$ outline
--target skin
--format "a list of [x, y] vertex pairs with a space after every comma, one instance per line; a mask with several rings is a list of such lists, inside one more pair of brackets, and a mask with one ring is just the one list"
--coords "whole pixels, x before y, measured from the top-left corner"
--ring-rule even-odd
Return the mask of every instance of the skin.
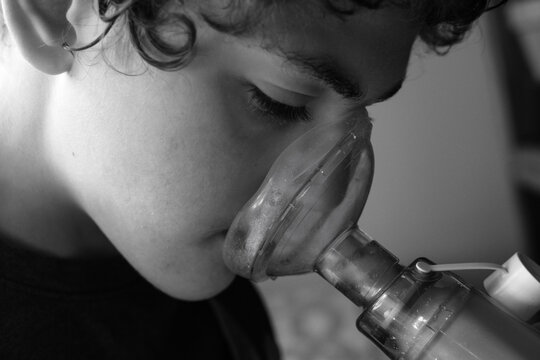
[[[365, 94], [357, 103], [345, 99], [328, 86], [308, 76], [273, 52], [278, 50], [271, 46], [261, 47], [261, 38], [256, 36], [238, 38], [217, 32], [193, 15], [198, 32], [195, 56], [186, 68], [175, 72], [166, 72], [145, 66], [114, 31], [104, 40], [108, 64], [97, 49], [78, 54], [70, 69], [59, 76], [50, 76], [30, 66], [16, 51], [17, 46], [2, 49], [0, 115], [0, 230], [28, 246], [63, 257], [108, 256], [120, 253], [149, 281], [167, 294], [182, 299], [195, 300], [211, 297], [225, 288], [235, 276], [225, 267], [221, 256], [224, 235], [239, 209], [256, 191], [274, 160], [291, 141], [315, 125], [354, 113], [363, 114], [366, 106], [374, 102], [404, 77], [412, 44], [417, 34], [417, 27], [404, 19], [405, 11], [390, 8], [374, 12], [361, 12], [342, 21], [335, 17], [313, 13], [312, 21], [292, 21], [284, 10], [265, 24], [266, 31], [278, 35], [280, 50], [301, 52], [313, 57], [332, 56], [363, 87]], [[279, 119], [254, 109], [246, 84], [253, 84], [270, 97], [292, 106], [307, 106], [313, 121], [282, 124]], [[90, 7], [72, 8], [69, 12], [79, 43], [91, 42], [105, 27]], [[141, 74], [137, 76], [127, 76], [112, 69], [111, 65]]]

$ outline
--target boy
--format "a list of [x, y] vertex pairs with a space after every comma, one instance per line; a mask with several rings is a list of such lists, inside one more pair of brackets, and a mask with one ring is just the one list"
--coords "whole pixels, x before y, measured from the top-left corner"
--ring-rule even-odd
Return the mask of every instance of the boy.
[[3, 358], [158, 358], [273, 359], [279, 356], [261, 303], [250, 284], [234, 278], [221, 259], [222, 240], [237, 211], [257, 189], [273, 161], [291, 141], [323, 120], [364, 112], [365, 107], [393, 96], [403, 83], [412, 44], [419, 37], [438, 50], [459, 41], [474, 20], [489, 6], [487, 1], [460, 0], [374, 1], [321, 0], [299, 1], [176, 1], [2, 0], [7, 31], [0, 67], [1, 96], [0, 101], [0, 320], [0, 353]]

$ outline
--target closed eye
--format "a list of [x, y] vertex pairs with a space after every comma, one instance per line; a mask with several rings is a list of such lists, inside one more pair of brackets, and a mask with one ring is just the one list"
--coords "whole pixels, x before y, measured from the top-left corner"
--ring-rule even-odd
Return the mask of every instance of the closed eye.
[[272, 98], [255, 86], [249, 85], [248, 89], [249, 97], [249, 104], [252, 110], [265, 116], [271, 118], [276, 125], [283, 126], [301, 122], [309, 122], [312, 118], [306, 106], [293, 106], [285, 104]]

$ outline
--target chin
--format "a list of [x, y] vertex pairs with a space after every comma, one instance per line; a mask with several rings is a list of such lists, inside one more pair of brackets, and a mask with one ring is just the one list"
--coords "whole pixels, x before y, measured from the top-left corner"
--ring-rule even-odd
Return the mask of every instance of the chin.
[[174, 298], [187, 301], [196, 301], [212, 298], [227, 288], [235, 278], [235, 274], [224, 264], [222, 252], [224, 232], [223, 231], [210, 237], [197, 237], [188, 243], [173, 239], [181, 237], [175, 235], [156, 239], [152, 241], [145, 241], [153, 234], [129, 234], [124, 241], [116, 241], [124, 246], [119, 251], [138, 273], [157, 289]]
[[212, 276], [200, 277], [188, 280], [184, 279], [167, 279], [167, 277], [159, 279], [148, 279], [156, 288], [168, 295], [179, 300], [192, 301], [197, 301], [209, 299], [217, 295], [223, 291], [231, 284], [235, 277], [235, 275], [227, 269], [218, 273], [214, 273]]

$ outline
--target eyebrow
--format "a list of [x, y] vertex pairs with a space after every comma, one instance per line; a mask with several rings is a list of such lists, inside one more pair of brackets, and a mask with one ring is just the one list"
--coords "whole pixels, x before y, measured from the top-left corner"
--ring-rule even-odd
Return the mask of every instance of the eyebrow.
[[[303, 72], [316, 79], [321, 81], [345, 98], [358, 102], [364, 99], [365, 93], [359, 83], [351, 80], [352, 76], [348, 76], [345, 71], [338, 66], [336, 61], [329, 57], [324, 57], [318, 58], [307, 56], [293, 52], [284, 52], [278, 51], [277, 55], [298, 68]], [[400, 90], [405, 79], [402, 78], [386, 90], [379, 96], [375, 100], [370, 102], [370, 104], [384, 101], [392, 97]]]

